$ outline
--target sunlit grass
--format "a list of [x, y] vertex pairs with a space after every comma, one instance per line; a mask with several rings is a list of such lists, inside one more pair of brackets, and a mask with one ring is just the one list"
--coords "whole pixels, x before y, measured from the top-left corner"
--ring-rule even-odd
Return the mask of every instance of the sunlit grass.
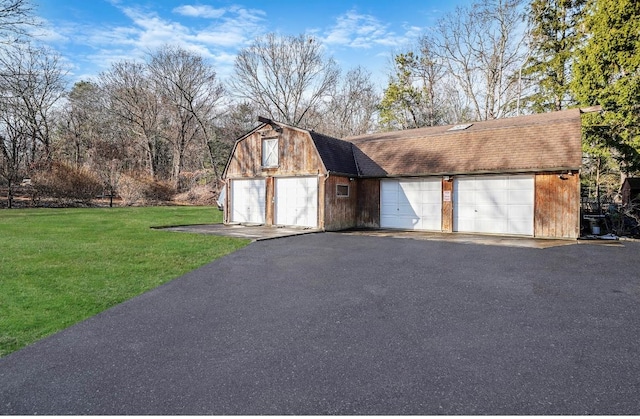
[[215, 236], [173, 232], [151, 229], [152, 226], [199, 224], [221, 222], [221, 212], [210, 207], [153, 207], [147, 208], [58, 209], [0, 210], [0, 357], [144, 292], [246, 245], [249, 241]]

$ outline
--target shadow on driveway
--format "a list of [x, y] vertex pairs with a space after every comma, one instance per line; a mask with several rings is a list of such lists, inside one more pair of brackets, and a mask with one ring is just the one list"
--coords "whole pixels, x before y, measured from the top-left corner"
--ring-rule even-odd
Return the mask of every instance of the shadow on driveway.
[[124, 414], [345, 415], [525, 414], [530, 415], [638, 414], [640, 410], [640, 277], [640, 243], [627, 243], [624, 247], [562, 246], [545, 249], [472, 245], [452, 242], [326, 233], [255, 242], [238, 251], [0, 360], [0, 414], [120, 415]]

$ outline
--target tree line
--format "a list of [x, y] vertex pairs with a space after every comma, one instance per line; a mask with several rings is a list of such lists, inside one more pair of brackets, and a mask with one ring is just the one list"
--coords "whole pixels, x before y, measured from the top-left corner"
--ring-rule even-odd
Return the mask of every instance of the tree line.
[[40, 45], [28, 31], [35, 23], [30, 0], [0, 0], [0, 185], [6, 187], [9, 207], [15, 186], [29, 177], [43, 194], [87, 200], [99, 193], [118, 194], [129, 204], [140, 198], [162, 198], [202, 183], [216, 186], [234, 141], [255, 126], [259, 115], [340, 138], [381, 130], [394, 130], [489, 119], [599, 104], [604, 111], [584, 117], [585, 179], [596, 185], [595, 195], [608, 175], [630, 176], [640, 169], [640, 137], [638, 130], [640, 91], [640, 5], [631, 0], [477, 0], [442, 17], [433, 28], [414, 41], [416, 46], [394, 53], [388, 82], [380, 94], [368, 71], [360, 66], [344, 72], [313, 35], [286, 36], [270, 34], [259, 37], [236, 55], [233, 75], [224, 83], [202, 55], [174, 44], [149, 52], [143, 60], [120, 60], [94, 78], [68, 86], [67, 73], [58, 52]]

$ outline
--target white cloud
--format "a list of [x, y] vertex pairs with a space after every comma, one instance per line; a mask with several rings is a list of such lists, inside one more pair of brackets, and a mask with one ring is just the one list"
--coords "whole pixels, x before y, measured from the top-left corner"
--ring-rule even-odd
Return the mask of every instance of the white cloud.
[[184, 16], [213, 19], [222, 17], [225, 13], [225, 9], [217, 9], [207, 5], [183, 5], [173, 9], [173, 12]]
[[29, 31], [30, 35], [46, 43], [62, 43], [67, 42], [69, 38], [65, 33], [67, 29], [66, 28], [56, 27], [45, 19], [40, 18], [38, 24], [35, 28], [30, 28]]
[[[83, 51], [81, 57], [75, 57], [78, 64], [83, 62], [93, 67], [96, 73], [108, 69], [112, 63], [126, 59], [143, 59], [147, 53], [167, 44], [173, 44], [197, 53], [212, 62], [221, 76], [229, 73], [238, 50], [265, 32], [264, 23], [266, 15], [263, 11], [234, 6], [221, 10], [208, 7], [182, 6], [173, 10], [180, 15], [199, 13], [200, 18], [206, 15], [211, 19], [199, 25], [186, 25], [179, 20], [179, 16], [167, 17], [158, 15], [156, 11], [123, 5], [116, 0], [110, 1], [122, 14], [126, 20], [116, 25], [69, 24], [63, 27], [58, 24], [58, 33], [50, 29], [48, 38], [52, 43], [63, 44], [68, 51]], [[80, 68], [76, 68], [80, 72], [87, 71]]]
[[338, 44], [358, 48], [370, 48], [379, 39], [384, 37], [387, 32], [387, 26], [371, 15], [358, 14], [354, 9], [337, 18], [337, 23], [328, 33], [323, 40], [328, 44]]
[[389, 25], [382, 22], [374, 16], [365, 14], [361, 14], [353, 9], [338, 17], [335, 25], [327, 31], [327, 33], [323, 39], [326, 44], [343, 46], [360, 49], [368, 49], [380, 46], [397, 46], [408, 42], [413, 39], [415, 39], [422, 29], [414, 26], [404, 28], [404, 33], [399, 35], [390, 29]]

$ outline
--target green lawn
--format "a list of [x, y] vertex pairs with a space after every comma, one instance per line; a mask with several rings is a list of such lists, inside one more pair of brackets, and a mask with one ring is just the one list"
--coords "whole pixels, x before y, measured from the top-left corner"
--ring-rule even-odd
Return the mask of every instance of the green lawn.
[[250, 241], [222, 237], [155, 230], [150, 226], [184, 225], [221, 222], [221, 214], [217, 209], [209, 207], [153, 207], [147, 208], [58, 209], [0, 210], [0, 357], [157, 286], [244, 246]]

